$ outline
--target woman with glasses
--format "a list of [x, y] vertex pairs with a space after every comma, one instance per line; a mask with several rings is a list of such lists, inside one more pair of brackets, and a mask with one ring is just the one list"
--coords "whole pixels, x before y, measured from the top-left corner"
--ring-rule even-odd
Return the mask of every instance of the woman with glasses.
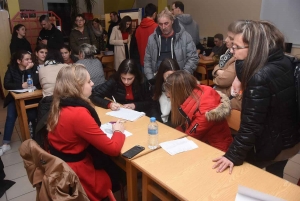
[[[103, 108], [107, 108], [113, 110], [118, 110], [122, 107], [139, 111], [145, 112], [147, 116], [153, 116], [157, 117], [156, 111], [153, 107], [153, 101], [151, 97], [150, 85], [145, 77], [141, 73], [137, 67], [136, 63], [131, 59], [125, 59], [120, 65], [117, 72], [107, 81], [105, 83], [94, 88], [92, 94], [90, 98], [94, 104]], [[113, 100], [105, 99], [105, 97]]]
[[162, 121], [165, 123], [169, 122], [169, 115], [171, 111], [171, 104], [170, 99], [166, 96], [165, 91], [163, 88], [163, 84], [166, 80], [169, 75], [178, 70], [180, 70], [180, 68], [176, 60], [169, 58], [165, 58], [161, 63], [159, 67], [159, 69], [155, 77], [155, 86], [153, 99], [156, 101], [158, 100], [159, 102], [161, 114]]
[[261, 168], [266, 167], [266, 171], [283, 178], [283, 171], [288, 159], [299, 151], [299, 142], [300, 136], [297, 130], [299, 125], [296, 112], [296, 95], [293, 72], [294, 72], [292, 63], [284, 54], [284, 36], [275, 26], [268, 22], [264, 21], [237, 21], [230, 25], [231, 29], [230, 31], [235, 34], [232, 50], [233, 55], [236, 59], [236, 70], [238, 79], [241, 81], [241, 88], [243, 92], [243, 101], [241, 113], [241, 121], [240, 128], [231, 145], [225, 155], [213, 160], [215, 163], [213, 167], [219, 172], [222, 172], [228, 168], [231, 174], [235, 165], [241, 165], [245, 161], [249, 162], [254, 165]]
[[195, 138], [208, 144], [223, 151], [227, 151], [228, 147], [232, 142], [232, 138], [230, 130], [225, 117], [230, 114], [230, 101], [226, 95], [216, 91], [209, 86], [201, 85], [197, 82], [196, 78], [184, 70], [180, 70], [175, 72], [168, 76], [164, 84], [166, 95], [171, 99], [171, 121], [173, 126], [190, 136]]
[[[228, 31], [226, 39], [225, 39], [227, 50], [225, 54], [221, 55], [219, 62], [219, 64], [215, 66], [213, 71], [212, 72], [213, 77], [214, 77], [213, 81], [215, 85], [214, 89], [220, 91], [225, 94], [230, 98], [231, 104], [232, 109], [241, 110], [241, 95], [237, 94], [235, 97], [231, 96], [231, 86], [236, 76], [235, 67], [235, 58], [231, 52], [231, 51], [234, 35], [232, 32]], [[230, 26], [228, 29], [231, 30]]]

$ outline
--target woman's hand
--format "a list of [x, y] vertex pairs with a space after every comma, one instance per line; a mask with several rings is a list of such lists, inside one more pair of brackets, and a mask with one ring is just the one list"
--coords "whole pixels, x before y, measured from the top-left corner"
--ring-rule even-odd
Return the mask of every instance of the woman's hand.
[[27, 89], [28, 87], [27, 81], [26, 83], [25, 81], [22, 85], [23, 90], [24, 89]]
[[127, 44], [128, 43], [128, 39], [122, 41], [124, 42], [122, 43]]
[[31, 69], [34, 65], [34, 63], [33, 62], [29, 62], [27, 66], [26, 65], [26, 70]]
[[135, 104], [131, 103], [129, 104], [124, 104], [123, 107], [125, 108], [134, 110], [135, 108]]
[[120, 104], [112, 102], [110, 105], [111, 110], [115, 111], [120, 109]]
[[225, 170], [229, 167], [229, 174], [231, 174], [233, 169], [234, 165], [231, 161], [223, 156], [215, 159], [213, 159], [213, 162], [216, 162], [213, 166], [212, 168], [214, 169], [218, 169], [216, 170], [219, 174], [219, 172], [223, 172]]
[[234, 98], [236, 96], [240, 93], [241, 87], [241, 83], [237, 77], [238, 76], [236, 76], [232, 84], [231, 90], [231, 94]]
[[123, 133], [124, 133], [125, 127], [124, 129], [124, 124], [119, 121], [121, 120], [117, 120], [117, 122], [113, 124], [112, 125], [112, 131], [114, 132], [115, 131], [119, 131]]
[[219, 76], [223, 74], [224, 72], [224, 70], [219, 69], [219, 71], [218, 69], [216, 73], [217, 75], [218, 76]]

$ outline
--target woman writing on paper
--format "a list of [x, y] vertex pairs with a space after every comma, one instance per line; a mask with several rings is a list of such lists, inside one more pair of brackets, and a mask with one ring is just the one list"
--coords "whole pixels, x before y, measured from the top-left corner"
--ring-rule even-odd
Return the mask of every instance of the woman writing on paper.
[[198, 84], [196, 78], [187, 72], [182, 70], [175, 72], [169, 76], [164, 83], [165, 92], [168, 98], [170, 96], [171, 104], [171, 123], [179, 130], [189, 135], [210, 145], [223, 151], [227, 150], [232, 141], [232, 138], [230, 130], [225, 117], [230, 114], [230, 101], [226, 95], [216, 91], [208, 86]]
[[[153, 109], [154, 102], [151, 97], [150, 86], [146, 78], [142, 75], [134, 61], [130, 59], [125, 59], [120, 65], [117, 72], [107, 81], [101, 85], [94, 88], [92, 94], [90, 98], [94, 104], [103, 108], [108, 108], [112, 110], [119, 110], [120, 104], [124, 105], [122, 107], [139, 111], [145, 112], [147, 116], [161, 116], [156, 114], [157, 110]], [[115, 99], [117, 103], [104, 98]]]
[[66, 161], [78, 176], [83, 187], [91, 201], [98, 201], [104, 199], [112, 188], [112, 183], [109, 174], [104, 169], [95, 169], [90, 153], [86, 151], [89, 145], [91, 145], [105, 154], [111, 156], [117, 156], [119, 155], [125, 139], [124, 130], [124, 126], [118, 121], [112, 125], [113, 135], [110, 140], [103, 131], [99, 128], [101, 124], [100, 120], [96, 112], [88, 98], [91, 94], [93, 83], [90, 79], [90, 75], [84, 66], [80, 64], [74, 64], [74, 65], [63, 67], [59, 72], [57, 76], [56, 83], [53, 94], [53, 100], [47, 123], [48, 136], [50, 147], [50, 153]]

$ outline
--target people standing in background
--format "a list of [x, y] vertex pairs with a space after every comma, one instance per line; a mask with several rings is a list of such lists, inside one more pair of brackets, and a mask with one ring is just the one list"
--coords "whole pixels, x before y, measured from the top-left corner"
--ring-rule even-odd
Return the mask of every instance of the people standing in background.
[[199, 58], [203, 59], [204, 60], [209, 60], [213, 61], [214, 60], [218, 61], [221, 55], [223, 55], [226, 51], [227, 50], [226, 45], [223, 44], [223, 35], [221, 34], [216, 34], [214, 37], [214, 43], [215, 45], [212, 49], [212, 51], [210, 55], [208, 56], [206, 56], [199, 54]]
[[79, 59], [76, 63], [84, 65], [89, 73], [93, 82], [94, 83], [93, 88], [105, 82], [105, 77], [102, 64], [98, 59], [94, 57], [94, 53], [96, 49], [96, 47], [92, 45], [84, 43], [79, 46]]
[[31, 54], [32, 52], [31, 46], [30, 44], [26, 38], [25, 39], [26, 33], [26, 27], [22, 24], [18, 24], [14, 26], [11, 40], [10, 47], [10, 51], [11, 55], [19, 50], [25, 50], [30, 52]]
[[115, 11], [114, 11], [110, 13], [110, 20], [111, 18], [110, 24], [108, 30], [107, 39], [107, 43], [106, 48], [110, 51], [114, 51], [114, 46], [110, 44], [110, 38], [112, 31], [115, 26], [119, 25], [119, 24], [121, 20], [118, 15]]
[[114, 46], [114, 60], [115, 70], [117, 71], [119, 66], [123, 60], [128, 59], [130, 58], [130, 54], [129, 50], [131, 38], [132, 30], [132, 20], [130, 16], [124, 16], [121, 20], [119, 24], [113, 28], [109, 41], [110, 41], [110, 44]]
[[[34, 64], [31, 59], [31, 55], [28, 51], [22, 50], [18, 50], [13, 56], [4, 77], [4, 87], [6, 90], [10, 90], [27, 89], [28, 87], [27, 81], [28, 75], [32, 75], [31, 76], [33, 83], [35, 87], [40, 88], [38, 76], [36, 68]], [[7, 93], [9, 94], [5, 97], [4, 103], [4, 107], [7, 107], [7, 113], [4, 130], [3, 140], [3, 144], [0, 148], [3, 153], [11, 149], [10, 143], [16, 119], [17, 119], [17, 111], [14, 98], [11, 93]], [[26, 109], [28, 119], [28, 123], [31, 122], [34, 130], [35, 130], [37, 112], [37, 108]], [[34, 100], [29, 100], [30, 103]]]
[[199, 50], [203, 48], [200, 42], [199, 27], [196, 21], [191, 18], [193, 17], [189, 14], [185, 14], [184, 11], [184, 4], [180, 1], [174, 1], [172, 5], [172, 12], [174, 16], [178, 19], [180, 23], [184, 28], [191, 36], [192, 37], [198, 51]]
[[37, 70], [38, 70], [42, 67], [44, 67], [45, 59], [48, 53], [48, 49], [46, 45], [42, 44], [38, 44], [40, 45], [37, 45], [35, 49], [35, 53], [33, 57], [33, 63], [34, 63], [36, 67], [37, 65]]
[[154, 4], [150, 3], [145, 6], [145, 18], [143, 18], [139, 26], [136, 30], [135, 35], [136, 40], [139, 54], [140, 59], [140, 63], [142, 71], [143, 73], [144, 64], [144, 60], [145, 52], [147, 45], [149, 36], [152, 34], [157, 27], [158, 26], [156, 22], [157, 11], [157, 7]]
[[196, 47], [190, 34], [187, 33], [177, 19], [175, 19], [171, 12], [166, 7], [158, 16], [158, 24], [159, 26], [155, 29], [154, 33], [150, 35], [146, 49], [144, 60], [144, 72], [148, 80], [153, 79], [158, 70], [160, 63], [166, 58], [171, 58], [176, 60], [180, 68], [192, 74], [196, 68], [199, 60], [197, 52]]
[[95, 35], [94, 35], [92, 30], [87, 26], [85, 26], [85, 19], [83, 15], [81, 14], [79, 14], [76, 16], [75, 23], [77, 26], [71, 31], [70, 36], [70, 45], [72, 52], [74, 55], [78, 55], [79, 53], [79, 46], [84, 43], [97, 46], [97, 41]]
[[264, 21], [240, 20], [232, 23], [229, 27], [229, 31], [235, 34], [233, 44], [231, 51], [236, 59], [236, 74], [241, 83], [243, 93], [240, 128], [233, 141], [226, 153], [222, 156], [212, 160], [216, 163], [212, 166], [219, 172], [222, 172], [228, 168], [231, 174], [234, 166], [241, 165], [246, 161], [260, 168], [266, 168], [267, 171], [282, 178], [283, 174], [284, 168], [289, 158], [298, 153], [300, 145], [299, 123], [297, 119], [297, 110], [295, 82], [293, 65], [290, 59], [284, 55], [284, 36], [275, 26], [268, 22]]
[[105, 29], [101, 26], [100, 21], [98, 18], [94, 18], [92, 21], [92, 27], [93, 33], [95, 36], [98, 43], [97, 47], [98, 49], [99, 54], [101, 51], [105, 51], [106, 47], [106, 45], [105, 40], [107, 36], [107, 33]]
[[37, 39], [37, 44], [43, 43], [41, 44], [47, 45], [48, 49], [52, 49], [59, 50], [64, 43], [63, 35], [61, 31], [55, 27], [55, 25], [51, 23], [49, 17], [46, 15], [42, 15], [41, 17], [40, 15], [39, 21], [42, 27], [42, 29], [39, 34], [39, 36]]
[[167, 97], [170, 97], [171, 103], [171, 119], [172, 125], [176, 127], [176, 129], [182, 131], [188, 135], [208, 144], [223, 151], [226, 151], [232, 142], [232, 138], [230, 129], [227, 123], [226, 117], [230, 114], [230, 101], [226, 95], [216, 91], [211, 87], [199, 84], [194, 76], [185, 71], [180, 70], [169, 75], [164, 83], [164, 87], [166, 92]]
[[60, 50], [61, 56], [62, 54], [63, 62], [63, 63], [70, 64], [76, 63], [75, 62], [79, 59], [72, 55], [72, 54], [70, 46], [66, 45], [63, 45]]

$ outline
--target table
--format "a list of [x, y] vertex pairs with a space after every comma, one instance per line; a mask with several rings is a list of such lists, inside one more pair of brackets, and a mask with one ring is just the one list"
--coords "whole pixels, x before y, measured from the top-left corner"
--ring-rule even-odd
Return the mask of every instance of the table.
[[241, 166], [235, 166], [231, 175], [227, 171], [222, 173], [216, 173], [216, 170], [212, 169], [213, 164], [212, 159], [221, 156], [223, 152], [193, 138], [188, 136], [188, 139], [193, 140], [199, 147], [193, 150], [172, 156], [162, 149], [157, 150], [132, 161], [133, 165], [143, 173], [143, 181], [142, 185], [143, 201], [150, 200], [153, 192], [163, 200], [173, 200], [153, 184], [156, 183], [180, 200], [188, 200], [192, 201], [203, 200], [234, 200], [238, 189], [238, 185], [242, 185], [265, 193], [291, 201], [300, 199], [300, 187], [249, 164], [245, 163]]
[[28, 124], [28, 122], [26, 110], [27, 109], [38, 107], [38, 103], [31, 104], [25, 105], [25, 101], [28, 100], [39, 98], [41, 98], [43, 97], [42, 90], [35, 90], [34, 92], [30, 92], [20, 93], [10, 92], [12, 95], [15, 101], [17, 111], [18, 115], [18, 118], [20, 126], [22, 141], [24, 141], [31, 138], [29, 131]]
[[211, 70], [213, 69], [209, 69], [208, 66], [213, 66], [217, 63], [215, 61], [211, 60], [207, 61], [209, 60], [204, 60], [200, 58], [198, 64], [199, 65], [204, 67], [208, 69], [206, 70]]
[[[131, 148], [136, 145], [142, 145], [146, 149], [131, 159], [127, 159], [122, 157], [121, 156], [114, 161], [125, 171], [126, 171], [127, 183], [128, 201], [134, 201], [138, 200], [137, 195], [137, 170], [132, 165], [133, 160], [154, 151], [148, 148], [148, 133], [147, 129], [150, 121], [149, 117], [144, 116], [133, 122], [127, 121], [125, 124], [125, 129], [132, 133], [133, 135], [126, 138], [125, 142], [122, 148], [121, 153], [122, 154]], [[165, 125], [157, 121], [159, 130], [159, 142], [163, 142], [167, 141], [181, 138], [187, 135], [183, 133]], [[104, 109], [99, 107], [95, 107], [101, 122], [106, 123], [110, 121], [116, 121], [117, 118], [110, 116], [106, 115], [107, 112], [112, 111], [109, 109]]]

